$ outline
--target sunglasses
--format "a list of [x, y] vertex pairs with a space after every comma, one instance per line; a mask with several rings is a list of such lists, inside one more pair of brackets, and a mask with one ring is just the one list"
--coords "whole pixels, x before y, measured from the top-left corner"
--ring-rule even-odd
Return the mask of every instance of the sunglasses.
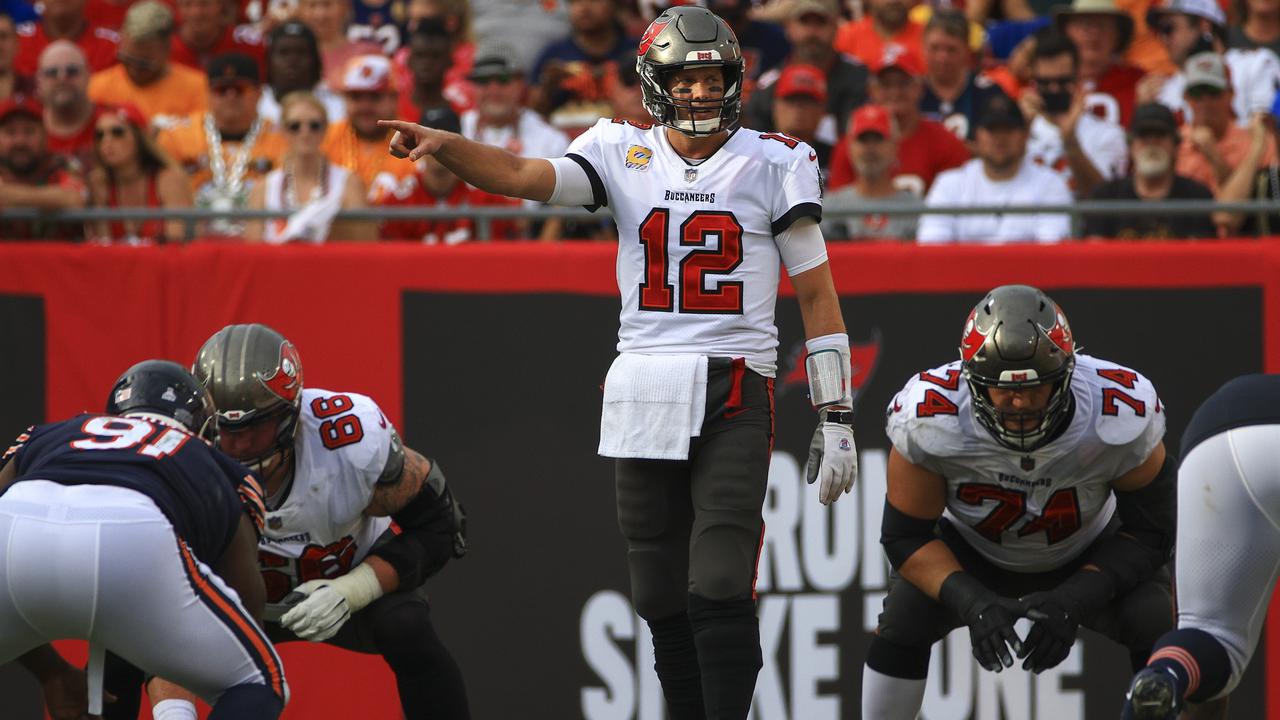
[[122, 52], [117, 52], [116, 57], [119, 62], [123, 64], [133, 66], [142, 70], [151, 70], [158, 69], [162, 63], [153, 60]]
[[1062, 76], [1056, 77], [1047, 76], [1034, 78], [1037, 86], [1046, 88], [1059, 87], [1064, 87], [1075, 83], [1076, 79], [1074, 76]]
[[312, 120], [305, 122], [298, 120], [294, 120], [286, 123], [286, 130], [291, 134], [299, 134], [305, 128], [313, 133], [318, 133], [325, 128], [325, 123], [319, 120]]
[[96, 140], [100, 142], [108, 135], [115, 139], [122, 139], [126, 137], [128, 131], [124, 126], [118, 125], [107, 128], [96, 128], [94, 135]]
[[80, 76], [85, 70], [84, 66], [73, 64], [61, 66], [53, 66], [44, 68], [39, 71], [41, 76], [47, 79], [57, 79], [61, 76], [67, 79], [74, 79]]
[[1159, 35], [1171, 35], [1176, 29], [1175, 23], [1171, 21], [1167, 21], [1158, 23], [1151, 28]]
[[494, 83], [505, 85], [509, 83], [513, 80], [513, 76], [508, 74], [501, 74], [482, 77], [475, 77], [471, 78], [471, 82], [477, 86], [485, 86]]
[[1203, 99], [1208, 98], [1212, 99], [1220, 97], [1223, 93], [1221, 89], [1203, 86], [1191, 87], [1185, 91], [1188, 98], [1193, 99]]

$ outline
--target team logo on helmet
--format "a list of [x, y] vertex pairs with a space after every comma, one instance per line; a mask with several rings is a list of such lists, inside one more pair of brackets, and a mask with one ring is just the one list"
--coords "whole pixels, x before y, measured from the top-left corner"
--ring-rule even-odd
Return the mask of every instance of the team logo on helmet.
[[976, 307], [970, 314], [965, 326], [961, 344], [962, 360], [968, 361], [974, 358], [987, 339], [987, 335], [981, 332], [977, 325]]
[[301, 365], [296, 349], [290, 342], [286, 341], [281, 343], [279, 362], [276, 369], [268, 376], [260, 376], [260, 380], [266, 388], [279, 397], [290, 402], [296, 402], [302, 386]]
[[1064, 314], [1060, 308], [1055, 305], [1055, 324], [1053, 328], [1045, 329], [1046, 334], [1051, 341], [1067, 355], [1071, 355], [1074, 351], [1074, 343], [1071, 331]]
[[639, 44], [637, 55], [642, 56], [647, 52], [657, 37], [667, 26], [671, 21], [670, 17], [664, 16], [654, 20], [647, 28]]

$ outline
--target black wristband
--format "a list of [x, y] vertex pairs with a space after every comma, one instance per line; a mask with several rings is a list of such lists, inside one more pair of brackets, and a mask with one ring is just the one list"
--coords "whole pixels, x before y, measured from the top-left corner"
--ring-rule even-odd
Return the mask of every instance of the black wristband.
[[850, 426], [854, 425], [854, 413], [849, 410], [824, 410], [822, 416], [822, 421], [840, 424]]

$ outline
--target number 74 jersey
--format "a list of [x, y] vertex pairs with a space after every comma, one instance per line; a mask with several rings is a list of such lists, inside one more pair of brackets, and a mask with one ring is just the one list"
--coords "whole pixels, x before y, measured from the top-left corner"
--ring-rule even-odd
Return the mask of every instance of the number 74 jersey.
[[1147, 460], [1165, 433], [1165, 411], [1150, 380], [1132, 370], [1086, 355], [1077, 355], [1071, 386], [1074, 402], [1073, 416], [1060, 436], [1033, 452], [1019, 452], [1000, 445], [974, 418], [969, 387], [962, 379], [959, 361], [915, 375], [889, 404], [887, 432], [894, 447], [905, 459], [946, 479], [945, 515], [972, 547], [995, 565], [1017, 572], [1041, 572], [1058, 568], [1082, 553], [1106, 527], [1116, 510], [1110, 483]]
[[821, 188], [816, 155], [808, 145], [784, 135], [738, 128], [714, 154], [695, 165], [685, 160], [668, 143], [666, 129], [604, 118], [573, 142], [566, 155], [583, 167], [591, 181], [595, 206], [609, 206], [618, 228], [617, 280], [622, 301], [618, 351], [642, 353], [687, 353], [742, 357], [756, 370], [772, 376], [776, 365], [777, 334], [774, 318], [780, 266], [784, 264], [792, 276], [826, 262], [826, 248], [803, 250], [783, 246], [776, 238], [801, 217], [821, 218]]

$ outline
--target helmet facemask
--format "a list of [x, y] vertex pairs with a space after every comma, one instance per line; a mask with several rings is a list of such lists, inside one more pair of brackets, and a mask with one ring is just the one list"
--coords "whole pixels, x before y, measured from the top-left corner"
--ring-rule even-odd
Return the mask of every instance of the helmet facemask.
[[[740, 117], [744, 71], [742, 62], [696, 62], [662, 66], [646, 62], [642, 57], [637, 59], [637, 69], [641, 82], [643, 105], [658, 123], [693, 137], [706, 137], [737, 127]], [[694, 100], [677, 97], [671, 93], [672, 79], [677, 71], [695, 67], [719, 67], [723, 72], [724, 94], [716, 100]], [[709, 118], [697, 119], [696, 114], [718, 109], [717, 115]]]
[[[219, 420], [223, 435], [229, 437], [233, 434], [253, 431], [262, 428], [259, 432], [266, 432], [265, 427], [271, 427], [271, 439], [264, 449], [250, 456], [238, 457], [229, 452], [236, 460], [256, 473], [266, 481], [268, 475], [285, 466], [294, 451], [294, 443], [298, 425], [299, 409], [291, 403], [265, 413], [252, 413], [248, 416], [236, 411], [219, 413]], [[227, 416], [236, 417], [234, 421]]]
[[[966, 367], [963, 373], [971, 392], [974, 413], [977, 420], [1001, 445], [1020, 452], [1029, 452], [1037, 449], [1056, 437], [1057, 432], [1070, 417], [1073, 401], [1069, 383], [1075, 366], [1072, 357], [1055, 376], [1019, 382], [993, 382], [977, 377]], [[991, 400], [988, 390], [993, 388], [1007, 390], [1033, 387], [1052, 383], [1052, 388], [1047, 404], [1040, 410], [1002, 410]]]

